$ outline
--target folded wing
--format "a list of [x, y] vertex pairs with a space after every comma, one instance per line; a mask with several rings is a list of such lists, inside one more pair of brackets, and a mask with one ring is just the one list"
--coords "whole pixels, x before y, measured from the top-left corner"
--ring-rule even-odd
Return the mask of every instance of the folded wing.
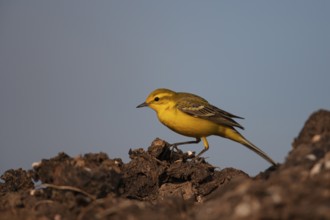
[[181, 111], [194, 117], [196, 117], [204, 119], [209, 120], [217, 124], [224, 126], [232, 127], [237, 127], [243, 129], [245, 129], [240, 124], [236, 122], [233, 118], [236, 118], [243, 119], [243, 118], [230, 113], [220, 109], [210, 104], [204, 99], [198, 96], [193, 95], [190, 97], [185, 96], [185, 97], [181, 99], [179, 98], [177, 102], [177, 108]]

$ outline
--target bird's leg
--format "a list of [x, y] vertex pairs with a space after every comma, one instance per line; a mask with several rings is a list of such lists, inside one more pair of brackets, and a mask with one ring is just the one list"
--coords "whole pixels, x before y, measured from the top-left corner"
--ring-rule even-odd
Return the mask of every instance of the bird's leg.
[[196, 138], [196, 140], [194, 141], [180, 142], [171, 144], [170, 146], [177, 150], [178, 152], [178, 150], [177, 146], [181, 145], [192, 144], [196, 144], [200, 142], [201, 140], [201, 138]]
[[203, 142], [204, 146], [204, 148], [199, 154], [198, 152], [197, 158], [198, 158], [205, 152], [209, 149], [209, 145], [207, 139], [204, 137], [202, 137]]

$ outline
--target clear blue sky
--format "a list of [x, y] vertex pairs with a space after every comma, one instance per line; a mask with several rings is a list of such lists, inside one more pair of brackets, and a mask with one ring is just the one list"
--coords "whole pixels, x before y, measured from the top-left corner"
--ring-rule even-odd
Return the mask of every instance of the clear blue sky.
[[[111, 158], [120, 157], [127, 163], [129, 149], [141, 147], [146, 149], [154, 138], [159, 137], [171, 142], [190, 140], [174, 133], [159, 123], [154, 112], [149, 109], [135, 109], [137, 105], [144, 101], [149, 92], [160, 87], [199, 94], [218, 107], [246, 118], [239, 121], [246, 129], [241, 133], [277, 161], [282, 162], [290, 149], [292, 142], [311, 113], [321, 108], [330, 109], [330, 1], [159, 1], [65, 1], [21, 0], [21, 1], [0, 1], [0, 173], [10, 168], [30, 168], [33, 162], [52, 157], [63, 151], [72, 156], [92, 152], [106, 152]], [[222, 168], [232, 166], [254, 175], [268, 167], [268, 163], [254, 153], [239, 144], [217, 137], [210, 137], [210, 150], [205, 155], [210, 163]], [[199, 152], [202, 148], [201, 144], [180, 147], [184, 150], [193, 150]]]

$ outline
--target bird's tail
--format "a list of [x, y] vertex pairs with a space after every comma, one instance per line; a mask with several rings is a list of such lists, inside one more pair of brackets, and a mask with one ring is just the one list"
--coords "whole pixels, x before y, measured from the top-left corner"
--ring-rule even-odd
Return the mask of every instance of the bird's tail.
[[224, 137], [240, 143], [256, 153], [273, 165], [276, 166], [277, 164], [264, 152], [256, 146], [250, 142], [245, 138], [237, 131], [235, 129], [229, 128], [227, 128], [221, 131], [221, 136], [225, 136]]

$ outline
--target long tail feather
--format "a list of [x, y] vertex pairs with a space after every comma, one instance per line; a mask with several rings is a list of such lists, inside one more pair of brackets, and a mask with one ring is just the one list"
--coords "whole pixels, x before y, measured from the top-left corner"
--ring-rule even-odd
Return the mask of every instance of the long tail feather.
[[234, 129], [228, 128], [226, 128], [224, 132], [222, 132], [223, 136], [239, 143], [240, 143], [256, 153], [270, 163], [275, 166], [277, 165], [268, 155], [256, 146], [250, 142], [245, 138], [238, 132]]

